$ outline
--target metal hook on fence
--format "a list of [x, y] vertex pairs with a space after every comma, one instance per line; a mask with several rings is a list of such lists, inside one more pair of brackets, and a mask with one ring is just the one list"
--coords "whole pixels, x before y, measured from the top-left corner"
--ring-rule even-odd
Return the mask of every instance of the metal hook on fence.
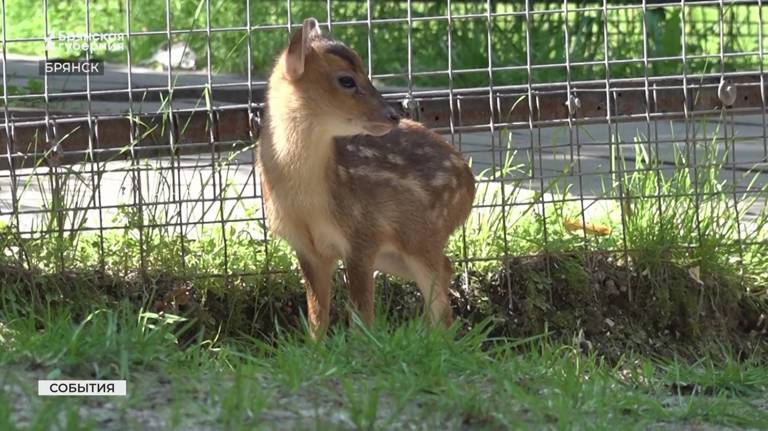
[[733, 105], [736, 99], [737, 95], [737, 87], [730, 78], [726, 78], [723, 76], [718, 87], [717, 94], [724, 107], [728, 107]]
[[572, 116], [575, 115], [577, 111], [581, 108], [581, 102], [577, 95], [575, 93], [568, 95], [568, 99], [564, 104], [567, 108], [568, 106], [569, 111]]
[[418, 121], [419, 119], [419, 109], [418, 102], [410, 95], [403, 99], [401, 103], [403, 110], [407, 113], [409, 118]]

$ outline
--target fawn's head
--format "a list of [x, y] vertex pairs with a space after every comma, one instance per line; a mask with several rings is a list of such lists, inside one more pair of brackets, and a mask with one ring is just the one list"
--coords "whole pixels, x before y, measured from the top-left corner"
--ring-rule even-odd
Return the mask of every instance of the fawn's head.
[[342, 43], [323, 35], [316, 20], [310, 18], [305, 20], [301, 29], [292, 35], [289, 45], [280, 57], [270, 80], [271, 91], [280, 94], [275, 101], [269, 102], [297, 107], [302, 115], [307, 115], [316, 122], [327, 128], [334, 137], [361, 134], [384, 135], [399, 123], [399, 115], [385, 101], [369, 80], [358, 55]]

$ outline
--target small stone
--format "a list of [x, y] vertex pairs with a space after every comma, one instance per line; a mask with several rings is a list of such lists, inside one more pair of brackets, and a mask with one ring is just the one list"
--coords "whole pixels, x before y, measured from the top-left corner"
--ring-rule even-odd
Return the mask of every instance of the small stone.
[[591, 352], [593, 350], [593, 346], [591, 342], [587, 340], [583, 339], [579, 341], [579, 345], [581, 352], [586, 354], [587, 353]]

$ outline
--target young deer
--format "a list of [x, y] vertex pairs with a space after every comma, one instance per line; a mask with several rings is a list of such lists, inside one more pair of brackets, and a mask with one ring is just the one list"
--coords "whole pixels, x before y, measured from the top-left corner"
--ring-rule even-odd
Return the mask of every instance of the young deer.
[[423, 295], [431, 323], [448, 325], [453, 321], [448, 294], [452, 275], [451, 264], [442, 251], [449, 237], [468, 217], [474, 197], [475, 187], [473, 174], [459, 153], [439, 136], [418, 123], [400, 119], [368, 79], [357, 54], [342, 43], [322, 35], [316, 20], [311, 18], [304, 21], [302, 29], [293, 34], [287, 47], [278, 58], [269, 81], [259, 153], [262, 186], [269, 228], [296, 250], [306, 288], [310, 329], [316, 339], [327, 329], [331, 294], [331, 277], [339, 258], [345, 262], [353, 306], [363, 322], [369, 325], [374, 321], [374, 269], [415, 281]]

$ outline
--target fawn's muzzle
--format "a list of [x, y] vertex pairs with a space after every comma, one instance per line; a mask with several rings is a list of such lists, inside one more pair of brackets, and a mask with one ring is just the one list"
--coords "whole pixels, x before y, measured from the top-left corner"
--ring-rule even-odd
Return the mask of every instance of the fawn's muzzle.
[[368, 121], [364, 128], [367, 133], [374, 136], [381, 136], [388, 133], [399, 124], [400, 116], [395, 109], [387, 105], [380, 113], [375, 120]]

